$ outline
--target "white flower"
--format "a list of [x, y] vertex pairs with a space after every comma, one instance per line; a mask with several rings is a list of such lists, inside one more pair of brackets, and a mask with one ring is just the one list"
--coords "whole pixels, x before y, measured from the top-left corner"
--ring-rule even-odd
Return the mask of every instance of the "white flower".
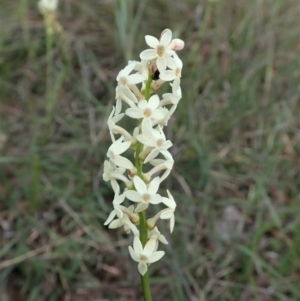
[[165, 81], [171, 81], [177, 78], [178, 79], [180, 79], [181, 75], [182, 67], [183, 66], [182, 62], [178, 56], [174, 54], [174, 58], [167, 58], [168, 66], [171, 70], [167, 70], [163, 72], [160, 74], [160, 78]]
[[125, 169], [123, 168], [118, 168], [112, 161], [107, 161], [106, 159], [104, 163], [103, 180], [107, 182], [110, 181], [115, 192], [117, 190], [113, 187], [117, 187], [118, 185], [116, 179], [123, 181], [126, 185], [127, 187], [129, 186], [131, 182], [127, 177], [123, 175], [125, 171]]
[[163, 211], [160, 216], [161, 219], [170, 219], [170, 231], [172, 234], [174, 227], [175, 221], [175, 217], [174, 213], [176, 208], [176, 204], [174, 199], [169, 190], [167, 190], [168, 196], [169, 198], [162, 197], [163, 201], [162, 201], [165, 205], [169, 207], [169, 208], [163, 210]]
[[[171, 141], [167, 139], [163, 131], [182, 97], [180, 83], [183, 64], [177, 55], [175, 51], [183, 49], [185, 43], [179, 39], [172, 39], [172, 30], [166, 29], [162, 32], [159, 40], [152, 36], [146, 34], [145, 39], [150, 49], [146, 49], [140, 53], [141, 61], [129, 61], [127, 66], [119, 72], [116, 78], [118, 83], [116, 89], [116, 104], [109, 116], [108, 123], [112, 144], [109, 148], [107, 154], [108, 159], [104, 163], [103, 181], [109, 181], [115, 193], [113, 201], [113, 209], [104, 223], [111, 229], [123, 227], [126, 233], [133, 232], [134, 236], [133, 247], [129, 246], [130, 255], [138, 264], [139, 274], [145, 275], [150, 264], [159, 260], [165, 253], [158, 250], [159, 243], [168, 244], [165, 236], [161, 234], [156, 226], [160, 219], [168, 219], [171, 233], [174, 228], [176, 203], [168, 190], [168, 197], [162, 197], [158, 192], [160, 184], [170, 173], [173, 167], [174, 161], [169, 149], [172, 145]], [[165, 83], [169, 82], [173, 92], [163, 94], [161, 99], [158, 92]], [[152, 210], [148, 210], [150, 204], [155, 205], [163, 202], [164, 208], [152, 216]], [[136, 119], [136, 124], [133, 132], [127, 130], [127, 119], [131, 118]], [[134, 154], [131, 161], [127, 159], [127, 153], [121, 155], [130, 148]], [[132, 202], [130, 207], [125, 207], [123, 203], [126, 198]], [[144, 164], [150, 163], [150, 170], [144, 170]], [[56, 2], [59, 0], [40, 0], [40, 2]], [[139, 233], [139, 229], [148, 233], [144, 236]], [[147, 219], [149, 211], [152, 217]], [[126, 185], [125, 190], [119, 188]], [[128, 126], [132, 126], [130, 120]]]
[[184, 44], [185, 44], [183, 40], [179, 39], [173, 39], [169, 45], [168, 48], [169, 49], [177, 51], [182, 50], [184, 48]]
[[157, 68], [161, 73], [165, 71], [167, 66], [167, 62], [166, 58], [170, 57], [171, 56], [175, 53], [174, 51], [169, 49], [169, 45], [171, 42], [172, 38], [172, 34], [171, 30], [167, 29], [168, 30], [165, 30], [161, 36], [160, 40], [158, 42], [158, 39], [152, 36], [148, 35], [145, 36], [145, 38], [147, 45], [154, 49], [149, 49], [145, 50], [140, 53], [140, 58], [143, 60], [151, 60], [156, 59]]
[[[161, 120], [157, 122], [154, 122], [153, 125], [159, 124], [162, 125], [167, 125], [169, 119], [176, 109], [179, 102], [182, 97], [181, 89], [179, 85], [180, 81], [180, 79], [175, 79], [172, 84], [170, 84], [172, 88], [172, 93], [167, 93], [163, 94], [163, 98], [160, 103], [160, 108], [164, 110], [164, 115], [165, 115], [164, 119]], [[170, 105], [168, 104], [173, 104], [171, 108], [169, 110], [161, 106]]]
[[147, 187], [145, 183], [138, 175], [134, 176], [133, 181], [136, 191], [132, 190], [128, 190], [124, 192], [126, 198], [134, 202], [137, 202], [138, 204], [135, 210], [135, 212], [141, 212], [147, 209], [150, 203], [151, 204], [157, 204], [161, 202], [162, 198], [159, 194], [155, 194], [158, 190], [160, 182], [160, 178], [158, 177], [154, 178]]
[[148, 268], [148, 264], [153, 263], [157, 261], [162, 258], [165, 253], [164, 251], [154, 251], [156, 246], [156, 244], [155, 240], [150, 239], [146, 244], [144, 248], [143, 247], [141, 242], [139, 238], [136, 236], [133, 243], [133, 249], [130, 245], [129, 247], [129, 251], [131, 256], [133, 260], [139, 263], [138, 265], [138, 269], [141, 275], [145, 275], [145, 272], [146, 274]]
[[175, 79], [172, 84], [171, 82], [170, 84], [172, 87], [172, 93], [180, 98], [182, 98], [182, 93], [180, 85], [180, 80], [179, 78], [175, 78]]
[[[122, 217], [114, 220], [110, 223], [109, 228], [111, 229], [115, 229], [124, 226], [124, 229], [126, 233], [130, 233], [130, 229], [132, 231], [135, 236], [139, 236], [139, 232], [137, 228], [130, 220], [130, 219], [126, 213], [124, 213]], [[131, 211], [135, 208], [134, 207], [133, 205], [128, 208], [127, 209]]]
[[165, 160], [161, 159], [154, 159], [150, 161], [150, 164], [154, 166], [151, 170], [144, 174], [144, 175], [147, 179], [151, 179], [154, 174], [162, 170], [165, 170], [163, 174], [160, 178], [160, 182], [162, 182], [170, 173], [173, 167], [174, 161], [171, 154], [168, 151], [167, 153], [163, 153], [164, 156], [169, 156], [169, 159]]
[[130, 147], [131, 143], [132, 142], [128, 141], [123, 142], [124, 138], [124, 136], [122, 136], [112, 144], [108, 150], [107, 155], [111, 160], [113, 163], [120, 167], [122, 167], [128, 169], [133, 169], [134, 167], [131, 161], [130, 161], [126, 158], [119, 155], [123, 153]]
[[108, 125], [112, 141], [114, 142], [115, 141], [115, 137], [114, 134], [120, 134], [124, 136], [125, 138], [133, 143], [135, 140], [133, 136], [127, 131], [123, 128], [115, 124], [122, 119], [125, 114], [121, 114], [113, 116], [115, 108], [113, 106], [113, 109], [108, 119]]
[[[126, 102], [131, 108], [137, 107], [136, 106], [137, 102], [138, 104], [138, 100], [137, 98], [128, 87], [117, 87], [116, 94], [116, 96], [117, 102], [122, 101]], [[122, 108], [122, 106], [123, 105], [119, 104], [119, 107]]]
[[57, 9], [58, 5], [58, 0], [40, 0], [38, 3], [38, 7], [41, 13], [45, 13], [47, 11], [55, 11]]
[[139, 72], [141, 74], [146, 78], [148, 78], [149, 72], [149, 70], [147, 65], [147, 61], [143, 60], [141, 62], [135, 61], [130, 61], [127, 63], [135, 63], [135, 65], [134, 70]]
[[177, 206], [175, 201], [169, 190], [167, 190], [168, 198], [164, 197], [163, 198], [162, 202], [168, 207], [174, 209], [175, 211], [176, 206]]
[[113, 201], [114, 209], [110, 214], [106, 221], [105, 220], [104, 225], [108, 225], [114, 218], [117, 214], [118, 218], [122, 218], [123, 217], [123, 213], [120, 207], [120, 204], [123, 203], [124, 199], [125, 199], [125, 195], [123, 194], [119, 195], [120, 190], [119, 185], [117, 189], [115, 192], [115, 196]]
[[156, 95], [154, 95], [150, 97], [149, 101], [144, 100], [140, 100], [137, 108], [130, 108], [126, 110], [125, 114], [132, 118], [138, 119], [143, 118], [142, 125], [142, 134], [146, 136], [149, 136], [152, 126], [152, 119], [155, 120], [159, 120], [163, 118], [164, 117], [163, 113], [159, 108], [158, 110], [159, 102], [159, 97]]
[[155, 239], [162, 242], [164, 244], [168, 244], [168, 242], [165, 237], [166, 236], [163, 236], [160, 232], [156, 226], [154, 229], [148, 232], [148, 238], [151, 239]]
[[130, 74], [133, 70], [135, 67], [135, 62], [130, 62], [125, 68], [120, 71], [116, 79], [118, 82], [118, 86], [121, 87], [127, 87], [131, 85], [135, 85], [142, 82], [146, 79], [144, 75], [136, 73], [137, 74]]
[[163, 127], [168, 125], [168, 121], [169, 121], [171, 115], [170, 114], [170, 110], [169, 110], [165, 107], [159, 107], [159, 108], [161, 111], [163, 115], [163, 118], [159, 120], [155, 120], [152, 125], [153, 126], [160, 125], [163, 129]]
[[173, 145], [171, 141], [169, 140], [166, 141], [166, 139], [165, 135], [160, 126], [158, 126], [158, 130], [154, 129], [151, 130], [151, 133], [150, 137], [145, 139], [143, 135], [138, 135], [137, 138], [141, 143], [152, 148], [153, 148], [148, 155], [145, 160], [144, 163], [146, 163], [157, 157], [157, 156], [160, 152], [163, 153], [167, 152], [170, 153], [166, 150], [169, 148]]
[[115, 94], [116, 102], [116, 106], [115, 115], [121, 114], [120, 113], [122, 109], [122, 103], [123, 101], [127, 103], [130, 107], [136, 107], [135, 103], [137, 103], [137, 100], [135, 96], [132, 97], [132, 93], [130, 89], [127, 87], [121, 87], [117, 86], [116, 89], [116, 96]]

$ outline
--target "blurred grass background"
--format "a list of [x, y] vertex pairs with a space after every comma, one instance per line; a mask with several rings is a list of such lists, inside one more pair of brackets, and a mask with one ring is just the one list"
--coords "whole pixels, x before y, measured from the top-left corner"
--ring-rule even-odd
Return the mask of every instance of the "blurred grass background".
[[129, 59], [139, 60], [138, 54], [146, 48], [144, 34], [158, 36], [164, 28], [170, 28], [175, 36], [185, 40], [186, 46], [180, 55], [184, 63], [182, 83], [183, 97], [167, 130], [167, 135], [173, 142], [172, 152], [176, 166], [163, 187], [172, 190], [178, 205], [174, 234], [170, 236], [165, 222], [161, 227], [170, 243], [162, 260], [150, 267], [153, 300], [196, 301], [300, 301], [300, 67], [300, 6], [297, 0], [135, 1], [131, 0], [99, 1], [62, 0], [56, 16], [64, 32], [47, 39], [42, 16], [33, 0], [1, 0], [0, 19], [0, 200], [0, 301], [52, 301], [141, 300], [138, 272], [128, 253], [129, 238], [120, 231], [108, 231], [102, 224], [111, 210], [112, 190], [102, 179], [103, 164], [110, 139], [106, 121], [114, 103], [115, 77]]

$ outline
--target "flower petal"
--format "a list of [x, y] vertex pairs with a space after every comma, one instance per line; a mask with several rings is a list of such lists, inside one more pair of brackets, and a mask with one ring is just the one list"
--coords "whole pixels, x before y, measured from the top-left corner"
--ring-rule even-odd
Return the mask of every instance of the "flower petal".
[[176, 77], [175, 72], [172, 70], [168, 70], [160, 74], [160, 79], [162, 79], [164, 81], [171, 81], [175, 79]]
[[119, 144], [118, 145], [118, 146], [113, 148], [113, 152], [115, 155], [119, 155], [123, 153], [130, 147], [131, 143], [130, 141], [126, 141], [126, 142]]
[[152, 49], [148, 49], [143, 51], [140, 53], [140, 56], [141, 60], [150, 60], [155, 59], [158, 55], [156, 50]]
[[132, 62], [130, 63], [122, 70], [123, 72], [122, 71], [122, 76], [126, 76], [126, 77], [131, 73], [135, 66], [135, 64], [136, 63]]
[[161, 259], [164, 256], [165, 252], [163, 251], [159, 251], [152, 253], [148, 259], [148, 263], [152, 263], [157, 261]]
[[139, 238], [140, 237], [134, 237], [133, 245], [134, 249], [135, 252], [137, 256], [140, 256], [141, 255], [143, 251], [143, 247], [141, 242]]
[[164, 118], [164, 114], [162, 110], [161, 109], [157, 109], [153, 111], [152, 110], [151, 118], [155, 119], [156, 120], [160, 120]]
[[155, 37], [148, 35], [146, 35], [145, 38], [145, 40], [148, 46], [150, 46], [152, 48], [156, 48], [159, 43], [158, 39]]
[[166, 47], [171, 43], [172, 37], [172, 31], [168, 29], [166, 30], [165, 30], [163, 35], [161, 36], [160, 43], [164, 45]]
[[136, 214], [137, 213], [141, 212], [145, 210], [149, 207], [149, 202], [142, 202], [140, 203], [139, 203], [135, 210]]
[[139, 258], [131, 246], [128, 247], [129, 251], [131, 257], [134, 261], [139, 262]]
[[163, 203], [168, 207], [173, 209], [176, 208], [176, 204], [174, 200], [170, 199], [171, 198], [162, 197], [162, 203]]
[[141, 195], [147, 193], [148, 191], [147, 187], [145, 183], [140, 177], [136, 175], [137, 176], [134, 176], [133, 180], [135, 188], [137, 191], [137, 192], [141, 194]]
[[167, 65], [170, 69], [175, 70], [179, 67], [177, 63], [176, 64], [177, 60], [176, 62], [175, 58], [171, 57], [166, 57], [166, 59]]
[[146, 274], [145, 273], [147, 272], [147, 264], [143, 262], [140, 262], [138, 265], [138, 269], [139, 271], [142, 276]]
[[158, 57], [156, 62], [157, 66], [158, 69], [160, 73], [166, 72], [165, 71], [167, 66], [166, 61], [167, 60], [163, 57]]
[[140, 83], [144, 81], [145, 79], [146, 78], [142, 75], [138, 74], [134, 74], [129, 76], [128, 75], [128, 80], [127, 85], [132, 85]]
[[144, 137], [150, 136], [152, 127], [152, 122], [150, 118], [144, 118], [142, 122], [142, 133]]
[[[169, 140], [165, 142], [162, 147], [163, 150], [161, 151], [167, 152], [167, 148], [168, 149], [173, 146], [173, 143]], [[171, 155], [169, 152], [168, 153]]]
[[120, 167], [122, 167], [128, 169], [133, 169], [134, 167], [131, 161], [124, 157], [117, 155], [119, 156], [115, 156], [115, 157], [112, 161], [117, 165]]
[[168, 209], [165, 209], [164, 212], [161, 213], [160, 218], [163, 219], [169, 219], [173, 216], [171, 215], [174, 215], [174, 209], [170, 209], [172, 208]]
[[156, 245], [156, 239], [154, 238], [152, 238], [148, 240], [144, 248], [143, 253], [144, 256], [148, 257], [154, 252]]
[[116, 207], [114, 208], [116, 209], [114, 209], [119, 219], [121, 219], [123, 216], [123, 212], [120, 208]]
[[129, 199], [131, 201], [136, 202], [140, 202], [142, 201], [141, 196], [137, 191], [129, 190], [125, 191], [124, 193], [127, 199]]
[[158, 204], [162, 202], [162, 197], [158, 194], [156, 194], [150, 197], [152, 198], [149, 200], [149, 203], [154, 204]]
[[110, 214], [107, 219], [104, 223], [104, 225], [108, 225], [114, 218], [116, 214], [116, 212], [114, 209]]
[[150, 183], [148, 186], [148, 193], [151, 195], [157, 194], [156, 193], [158, 190], [160, 182], [160, 178], [159, 177], [155, 177]]
[[148, 102], [144, 99], [143, 99], [139, 101], [138, 105], [139, 109], [144, 110], [149, 107], [148, 104]]
[[124, 225], [123, 224], [120, 219], [115, 219], [117, 220], [113, 220], [109, 225], [109, 229], [115, 229], [120, 227]]
[[136, 97], [128, 87], [124, 88], [123, 88], [121, 92], [132, 101], [135, 103], [138, 103], [138, 101]]
[[158, 106], [160, 101], [158, 95], [154, 94], [156, 95], [151, 96], [148, 102], [148, 105], [150, 109], [155, 110]]
[[[144, 136], [140, 134], [141, 135], [139, 135], [135, 138], [143, 144], [147, 146], [154, 147], [156, 146], [156, 142], [152, 139], [148, 137], [144, 137]], [[152, 135], [152, 132], [151, 133]]]
[[170, 233], [172, 233], [174, 228], [175, 222], [175, 216], [173, 215], [170, 219]]
[[141, 110], [137, 108], [128, 108], [125, 112], [126, 115], [132, 118], [137, 119], [142, 118], [143, 116], [143, 114]]
[[157, 149], [153, 149], [148, 155], [144, 161], [144, 163], [147, 163], [155, 158], [156, 158], [159, 153], [159, 150]]

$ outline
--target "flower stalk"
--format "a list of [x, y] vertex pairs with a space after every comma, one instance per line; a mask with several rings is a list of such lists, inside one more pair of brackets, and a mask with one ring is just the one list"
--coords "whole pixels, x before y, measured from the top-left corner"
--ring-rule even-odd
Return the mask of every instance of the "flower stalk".
[[[170, 219], [170, 233], [174, 229], [176, 204], [171, 194], [167, 191], [168, 198], [161, 196], [158, 192], [161, 182], [170, 174], [174, 161], [172, 156], [168, 149], [172, 146], [172, 142], [166, 139], [163, 129], [167, 125], [181, 98], [180, 82], [182, 63], [175, 52], [184, 48], [184, 42], [179, 39], [172, 39], [172, 31], [167, 29], [162, 32], [160, 40], [148, 35], [144, 38], [151, 49], [146, 49], [140, 53], [141, 62], [129, 61], [127, 66], [119, 72], [117, 79], [118, 85], [116, 91], [116, 106], [112, 110], [108, 122], [112, 143], [107, 153], [109, 160], [105, 160], [103, 179], [110, 182], [116, 195], [113, 202], [114, 208], [104, 224], [112, 228], [124, 227], [126, 233], [132, 232], [134, 234], [133, 247], [129, 246], [129, 252], [132, 259], [138, 263], [138, 270], [141, 275], [141, 281], [144, 301], [152, 301], [149, 280], [149, 266], [163, 257], [166, 252], [158, 251], [159, 241], [165, 244], [169, 243], [159, 231], [157, 225], [160, 219]], [[124, 116], [137, 120], [137, 126], [131, 134], [116, 122], [121, 122]], [[166, 207], [147, 221], [147, 208], [163, 203]], [[163, 84], [170, 82], [172, 92], [160, 97], [157, 93]], [[127, 208], [122, 204], [126, 199], [134, 203]], [[132, 161], [122, 154], [133, 152]], [[125, 113], [121, 113], [123, 106], [127, 107]], [[119, 138], [114, 137], [119, 134]]]

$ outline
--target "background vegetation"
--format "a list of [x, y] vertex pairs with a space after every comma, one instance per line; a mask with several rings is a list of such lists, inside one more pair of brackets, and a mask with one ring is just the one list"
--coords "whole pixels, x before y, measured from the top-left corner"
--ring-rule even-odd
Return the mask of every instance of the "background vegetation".
[[[173, 142], [174, 170], [164, 187], [172, 191], [178, 203], [176, 227], [172, 236], [166, 236], [170, 243], [165, 249], [166, 257], [151, 267], [152, 290], [155, 301], [207, 301], [300, 301], [300, 117], [299, 61], [300, 41], [299, 4], [298, 0], [132, 1], [81, 1], [71, 0], [61, 1], [56, 17], [64, 32], [47, 39], [43, 21], [34, 0], [1, 0], [0, 19], [0, 178], [0, 299], [4, 301], [35, 301], [142, 300], [136, 264], [130, 260], [127, 247], [131, 239], [119, 231], [108, 231], [102, 224], [111, 210], [112, 190], [102, 179], [103, 164], [110, 141], [106, 121], [114, 102], [115, 78], [128, 59], [137, 59], [140, 52], [145, 49], [144, 34], [158, 35], [166, 26], [187, 43], [181, 55], [184, 65], [182, 82], [183, 98], [167, 130], [167, 135]], [[164, 232], [169, 233], [163, 222]]]

